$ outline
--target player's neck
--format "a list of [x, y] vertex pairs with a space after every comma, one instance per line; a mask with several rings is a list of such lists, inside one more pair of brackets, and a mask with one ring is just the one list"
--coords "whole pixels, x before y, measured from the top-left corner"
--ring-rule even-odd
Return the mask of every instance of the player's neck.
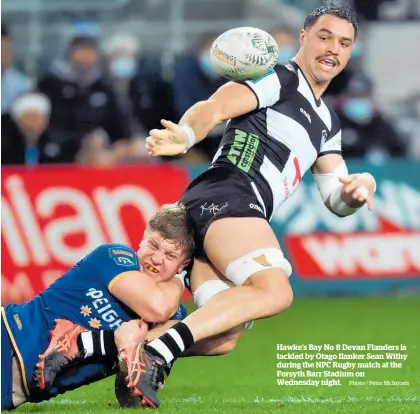
[[304, 75], [311, 88], [314, 95], [319, 100], [327, 88], [330, 82], [326, 82], [320, 83], [315, 80], [308, 66], [302, 56], [298, 53], [295, 58], [295, 63], [297, 64]]

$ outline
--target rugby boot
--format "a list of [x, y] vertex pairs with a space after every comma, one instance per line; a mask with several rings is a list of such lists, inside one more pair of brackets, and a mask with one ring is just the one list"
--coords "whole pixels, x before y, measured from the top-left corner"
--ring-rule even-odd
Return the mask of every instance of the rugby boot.
[[121, 350], [119, 357], [127, 373], [126, 379], [128, 388], [133, 389], [134, 394], [141, 398], [141, 404], [145, 407], [156, 408], [161, 404], [157, 396], [157, 391], [163, 387], [165, 375], [165, 361], [146, 350], [143, 342], [139, 342]]
[[57, 319], [54, 329], [50, 332], [50, 342], [48, 348], [43, 354], [39, 356], [39, 360], [36, 366], [35, 377], [37, 387], [43, 390], [48, 389], [52, 386], [57, 375], [69, 366], [84, 359], [84, 351], [79, 349], [77, 342], [78, 335], [88, 330], [81, 326], [77, 325], [70, 321], [62, 319]]

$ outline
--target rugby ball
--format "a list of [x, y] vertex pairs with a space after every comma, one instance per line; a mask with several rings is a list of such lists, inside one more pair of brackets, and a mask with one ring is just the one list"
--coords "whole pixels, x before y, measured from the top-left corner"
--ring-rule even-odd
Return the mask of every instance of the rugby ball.
[[210, 52], [211, 61], [218, 74], [230, 80], [242, 80], [258, 78], [262, 76], [274, 67], [278, 58], [278, 45], [272, 36], [266, 32], [260, 29], [251, 27], [241, 27], [229, 30], [220, 35], [213, 43]]

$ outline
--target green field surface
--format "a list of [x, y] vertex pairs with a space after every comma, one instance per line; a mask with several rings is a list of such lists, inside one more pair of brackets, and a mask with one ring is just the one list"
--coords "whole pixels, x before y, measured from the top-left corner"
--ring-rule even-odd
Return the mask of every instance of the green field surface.
[[[399, 298], [336, 298], [298, 299], [287, 312], [274, 318], [258, 321], [252, 330], [246, 333], [234, 351], [228, 355], [219, 357], [188, 358], [177, 361], [161, 395], [162, 404], [158, 411], [164, 413], [333, 413], [420, 413], [420, 296]], [[120, 411], [114, 396], [114, 378], [110, 379], [67, 393], [48, 402], [21, 406], [17, 411], [23, 413], [102, 413]], [[277, 371], [296, 372], [296, 368], [277, 368], [278, 362], [304, 362], [299, 359], [278, 359], [278, 354], [284, 355], [288, 353], [314, 355], [313, 363], [322, 361], [341, 362], [378, 362], [381, 367], [348, 369], [328, 368], [301, 368], [305, 376], [295, 380], [340, 380], [341, 385], [278, 385], [278, 379], [292, 379], [278, 376]], [[390, 351], [361, 350], [342, 350], [342, 345], [403, 345], [407, 350]], [[314, 372], [332, 371], [362, 373], [363, 377], [305, 377], [308, 370]], [[321, 357], [316, 351], [277, 351], [277, 344], [303, 346], [322, 345]], [[340, 353], [364, 355], [364, 360], [338, 359]], [[386, 353], [397, 353], [408, 356], [405, 361], [386, 357]], [[410, 385], [386, 385], [386, 381], [399, 381]], [[386, 368], [391, 362], [403, 364], [401, 368]], [[349, 381], [365, 382], [366, 384], [350, 385]], [[325, 350], [324, 344], [333, 346], [334, 350]], [[124, 409], [130, 413], [139, 409]], [[367, 359], [367, 354], [372, 355], [373, 359]]]

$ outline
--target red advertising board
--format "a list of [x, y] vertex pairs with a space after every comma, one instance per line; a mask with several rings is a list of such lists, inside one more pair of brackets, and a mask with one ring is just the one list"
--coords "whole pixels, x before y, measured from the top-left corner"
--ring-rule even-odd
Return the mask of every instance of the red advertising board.
[[140, 241], [148, 218], [155, 212], [159, 205], [176, 201], [189, 182], [189, 177], [185, 170], [171, 165], [159, 165], [105, 169], [65, 167], [51, 167], [39, 169], [9, 168], [2, 168], [1, 196], [2, 200], [2, 233], [1, 237], [2, 259], [2, 304], [24, 302], [42, 290], [91, 250], [102, 243], [113, 242], [125, 243], [135, 248]]
[[391, 223], [385, 219], [381, 219], [379, 229], [371, 232], [339, 233], [325, 233], [317, 232], [309, 234], [293, 235], [286, 235], [285, 241], [296, 272], [302, 280], [324, 280], [388, 278], [420, 277], [420, 231], [412, 229], [404, 229]]

